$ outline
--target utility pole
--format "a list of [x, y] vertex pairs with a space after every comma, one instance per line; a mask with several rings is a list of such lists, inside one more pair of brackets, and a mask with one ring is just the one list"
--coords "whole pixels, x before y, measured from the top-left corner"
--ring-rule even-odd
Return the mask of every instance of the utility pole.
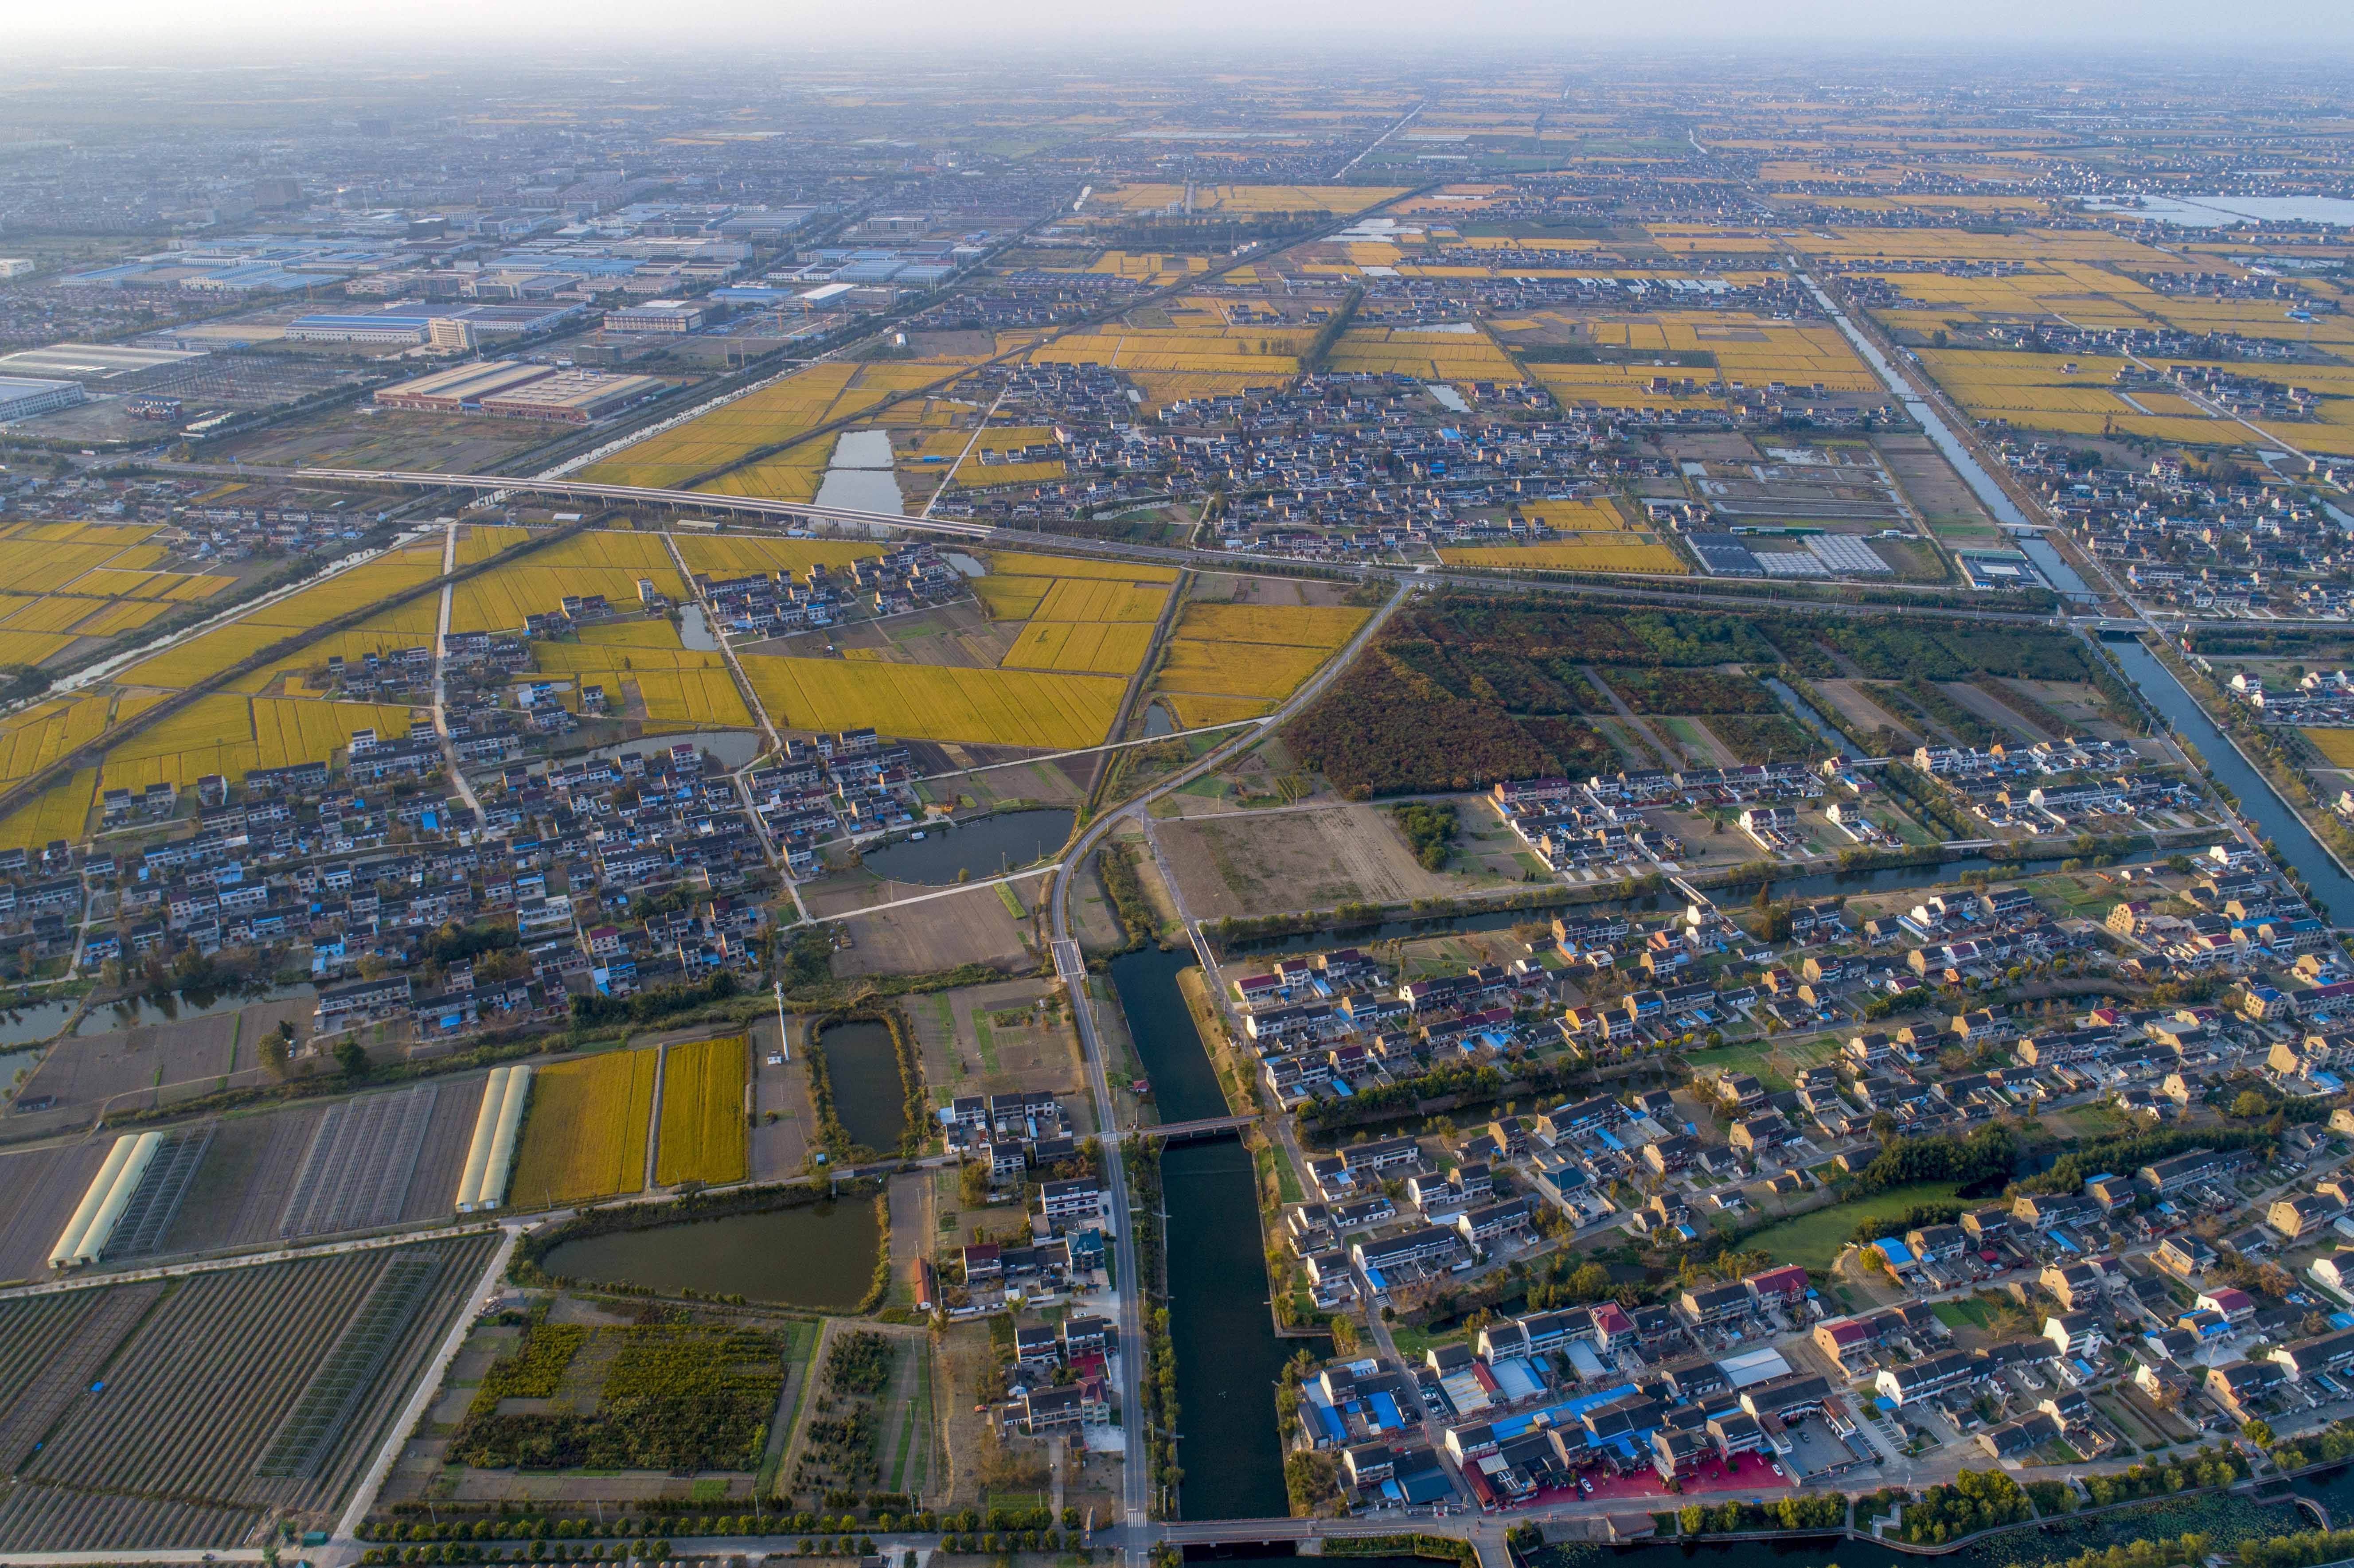
[[780, 1054], [785, 1063], [790, 1064], [790, 1044], [784, 1012], [781, 980], [773, 982], [777, 1005]]

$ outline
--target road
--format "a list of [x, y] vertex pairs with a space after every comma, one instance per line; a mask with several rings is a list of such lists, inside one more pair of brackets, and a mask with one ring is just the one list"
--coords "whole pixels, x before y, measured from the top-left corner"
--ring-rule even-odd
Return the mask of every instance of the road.
[[[433, 725], [452, 784], [480, 826], [486, 823], [486, 815], [466, 775], [451, 736], [446, 707], [446, 644], [451, 630], [455, 585], [445, 579], [440, 592], [437, 635], [434, 641], [431, 705]], [[446, 524], [442, 568], [445, 578], [455, 570], [458, 524], [454, 519]]]

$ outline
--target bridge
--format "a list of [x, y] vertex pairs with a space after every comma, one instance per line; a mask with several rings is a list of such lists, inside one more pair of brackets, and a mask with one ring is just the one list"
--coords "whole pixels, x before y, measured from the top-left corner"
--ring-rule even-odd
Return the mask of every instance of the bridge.
[[300, 468], [292, 471], [296, 479], [472, 490], [492, 497], [521, 493], [573, 500], [603, 501], [776, 518], [798, 522], [833, 521], [913, 530], [985, 540], [999, 531], [990, 524], [708, 492], [590, 482], [575, 479], [452, 473], [436, 471]]
[[1182, 1141], [1215, 1136], [1229, 1131], [1237, 1131], [1260, 1120], [1260, 1114], [1253, 1113], [1218, 1118], [1208, 1118], [1181, 1122], [1140, 1127], [1132, 1129], [1132, 1136], [1143, 1139], [1159, 1139], [1168, 1141]]

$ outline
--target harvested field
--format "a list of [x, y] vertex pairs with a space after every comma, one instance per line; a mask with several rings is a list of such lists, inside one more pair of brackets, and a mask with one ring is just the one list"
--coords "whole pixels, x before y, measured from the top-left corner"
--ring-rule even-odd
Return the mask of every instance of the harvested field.
[[49, 1252], [106, 1156], [111, 1142], [98, 1138], [75, 1144], [29, 1150], [0, 1157], [0, 1280], [25, 1280], [47, 1274]]
[[190, 1253], [271, 1243], [278, 1239], [288, 1202], [319, 1124], [329, 1107], [310, 1103], [263, 1115], [228, 1118], [220, 1124], [164, 1245], [169, 1252]]
[[664, 1186], [690, 1181], [712, 1184], [742, 1181], [747, 1173], [745, 1090], [748, 1063], [748, 1038], [742, 1035], [669, 1045], [666, 1049], [660, 1134], [656, 1155], [656, 1181]]
[[[927, 973], [974, 963], [1025, 969], [1036, 961], [1022, 938], [1028, 923], [1015, 919], [995, 887], [982, 887], [845, 921], [856, 947], [835, 954], [832, 964], [835, 975]], [[1033, 903], [1037, 882], [1013, 884], [1026, 908]]]
[[533, 1077], [530, 1106], [509, 1198], [511, 1207], [530, 1208], [643, 1191], [656, 1061], [651, 1049], [622, 1051], [540, 1069]]
[[1382, 811], [1372, 806], [1352, 804], [1259, 818], [1239, 813], [1159, 821], [1154, 828], [1192, 911], [1197, 917], [1251, 916], [1332, 906], [1349, 901], [1401, 902], [1461, 891], [1450, 878], [1423, 869]]
[[[0, 1505], [0, 1550], [119, 1552], [162, 1546], [231, 1547], [247, 1543], [273, 1508], [305, 1528], [323, 1527], [370, 1454], [371, 1443], [454, 1309], [466, 1298], [495, 1244], [488, 1235], [192, 1276], [154, 1305], [109, 1362], [103, 1395], [79, 1385], [40, 1451]], [[0, 1319], [0, 1363], [17, 1351], [15, 1325]], [[89, 1288], [92, 1319], [126, 1287]]]
[[150, 1091], [152, 1103], [168, 1104], [221, 1088], [259, 1082], [265, 1075], [259, 1059], [259, 1042], [281, 1021], [292, 1023], [300, 1039], [306, 1036], [314, 1004], [299, 997], [254, 1003], [239, 1011], [159, 1023], [135, 1023], [106, 1033], [70, 1036], [57, 1043], [24, 1089], [22, 1097], [55, 1097], [56, 1108], [18, 1118], [45, 1118], [62, 1125], [87, 1122], [90, 1107], [141, 1090]]

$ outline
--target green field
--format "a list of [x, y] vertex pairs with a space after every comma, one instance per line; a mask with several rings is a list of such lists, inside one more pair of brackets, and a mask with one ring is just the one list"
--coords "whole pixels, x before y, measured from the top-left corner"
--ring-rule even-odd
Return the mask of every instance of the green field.
[[1744, 1239], [1743, 1249], [1762, 1252], [1777, 1264], [1797, 1264], [1813, 1273], [1827, 1272], [1856, 1226], [1863, 1220], [1897, 1217], [1917, 1204], [1956, 1196], [1954, 1183], [1919, 1183], [1886, 1191], [1870, 1197], [1840, 1203], [1789, 1220]]

